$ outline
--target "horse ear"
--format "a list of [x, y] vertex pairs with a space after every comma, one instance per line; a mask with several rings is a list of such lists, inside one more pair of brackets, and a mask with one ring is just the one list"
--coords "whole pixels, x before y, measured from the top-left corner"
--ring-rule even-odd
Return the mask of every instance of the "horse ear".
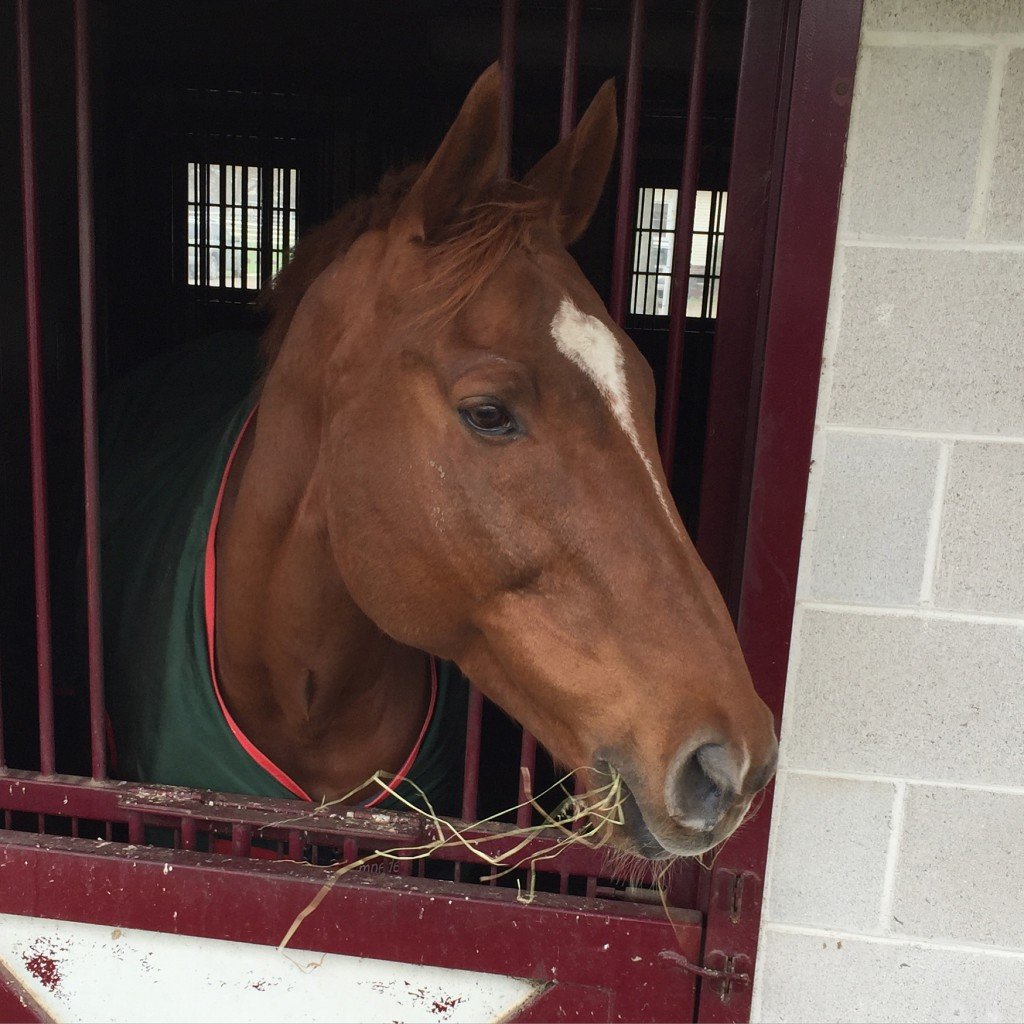
[[600, 199], [614, 154], [618, 131], [614, 80], [610, 79], [604, 83], [575, 129], [540, 160], [522, 180], [550, 201], [552, 221], [563, 243], [568, 246], [584, 232]]
[[400, 233], [408, 240], [430, 241], [452, 219], [459, 209], [470, 205], [483, 190], [497, 179], [502, 162], [502, 149], [499, 137], [501, 79], [499, 63], [494, 63], [482, 73], [470, 90], [455, 121], [445, 136], [438, 149], [403, 200], [392, 221], [392, 232]]

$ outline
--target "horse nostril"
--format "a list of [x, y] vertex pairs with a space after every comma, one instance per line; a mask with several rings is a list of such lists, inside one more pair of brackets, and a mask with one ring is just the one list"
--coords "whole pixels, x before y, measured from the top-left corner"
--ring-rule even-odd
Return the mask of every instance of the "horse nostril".
[[678, 772], [670, 805], [674, 817], [688, 827], [707, 829], [714, 827], [736, 799], [738, 788], [730, 758], [726, 748], [719, 744], [704, 744], [692, 752], [683, 762]]

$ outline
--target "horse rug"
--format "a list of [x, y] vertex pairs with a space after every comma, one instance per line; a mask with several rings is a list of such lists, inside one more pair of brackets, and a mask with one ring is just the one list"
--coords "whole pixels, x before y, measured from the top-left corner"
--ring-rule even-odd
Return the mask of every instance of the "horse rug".
[[[256, 342], [250, 336], [232, 333], [208, 338], [165, 353], [114, 386], [102, 397], [100, 434], [101, 541], [106, 694], [118, 778], [266, 797], [310, 799], [310, 795], [245, 737], [221, 698], [211, 658], [215, 601], [214, 534], [221, 490], [235, 445], [255, 405], [254, 385], [259, 371]], [[436, 663], [432, 701], [417, 747], [410, 754], [398, 792], [417, 803], [416, 786], [426, 792], [440, 811], [454, 814], [460, 785], [466, 684], [452, 664]], [[398, 807], [400, 803], [382, 792], [366, 805]]]

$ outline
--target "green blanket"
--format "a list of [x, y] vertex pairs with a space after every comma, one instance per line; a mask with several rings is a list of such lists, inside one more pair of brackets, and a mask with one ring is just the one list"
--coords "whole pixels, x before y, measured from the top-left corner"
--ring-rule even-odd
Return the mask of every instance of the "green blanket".
[[[167, 352], [106, 392], [101, 407], [100, 451], [103, 607], [107, 708], [113, 731], [117, 775], [121, 778], [269, 797], [294, 797], [302, 794], [261, 765], [234, 734], [218, 702], [211, 677], [205, 625], [204, 555], [218, 489], [231, 449], [253, 405], [252, 389], [258, 371], [255, 344], [248, 335], [219, 335]], [[451, 664], [440, 663], [436, 706], [408, 778], [424, 790], [442, 813], [455, 813], [460, 782], [466, 683]], [[398, 791], [413, 800], [416, 790], [406, 783]]]

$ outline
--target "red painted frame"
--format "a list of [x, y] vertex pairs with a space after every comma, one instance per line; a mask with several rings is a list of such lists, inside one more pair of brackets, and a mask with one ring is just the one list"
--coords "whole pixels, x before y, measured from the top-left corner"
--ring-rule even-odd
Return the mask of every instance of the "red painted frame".
[[[740, 590], [738, 632], [757, 689], [781, 721], [810, 461], [855, 68], [860, 35], [862, 0], [807, 0], [779, 5], [779, 11], [754, 10], [762, 5], [751, 4], [751, 17], [770, 16], [787, 7], [796, 34], [783, 137], [786, 140], [782, 177], [778, 179], [778, 224], [775, 233], [770, 289], [757, 317], [764, 319], [762, 368]], [[703, 963], [706, 968], [751, 974], [760, 924], [761, 899], [771, 810], [770, 790], [757, 816], [717, 856], [710, 881]], [[750, 983], [736, 984], [727, 979], [701, 983], [698, 1018], [703, 1021], [741, 1021], [750, 1018]], [[779, 42], [790, 46], [786, 22], [779, 22]], [[726, 306], [724, 267], [722, 307]]]
[[[526, 907], [510, 890], [352, 872], [335, 881], [318, 910], [303, 921], [290, 944], [291, 948], [509, 975], [539, 981], [547, 985], [513, 1020], [670, 1021], [691, 1016], [695, 977], [664, 957], [666, 924], [661, 907], [616, 907], [606, 902], [540, 894]], [[241, 862], [233, 857], [110, 843], [98, 852], [93, 841], [8, 832], [0, 845], [0, 873], [5, 879], [4, 912], [277, 946], [295, 919], [331, 877], [331, 869], [281, 862]], [[698, 913], [679, 911], [673, 920], [681, 954], [696, 957], [702, 927]], [[67, 889], [82, 885], [91, 895], [87, 904], [69, 907]]]

